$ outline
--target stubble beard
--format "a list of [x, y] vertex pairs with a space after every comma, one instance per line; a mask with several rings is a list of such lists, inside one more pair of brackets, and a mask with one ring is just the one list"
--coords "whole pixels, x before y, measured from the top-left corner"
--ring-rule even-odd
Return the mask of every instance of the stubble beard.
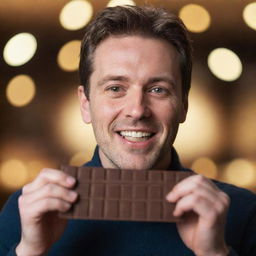
[[[147, 149], [137, 149], [133, 148], [127, 149], [121, 149], [111, 148], [112, 144], [111, 141], [103, 141], [103, 134], [100, 135], [100, 131], [95, 127], [94, 131], [97, 142], [99, 146], [99, 153], [102, 164], [104, 168], [129, 169], [138, 170], [161, 169], [167, 169], [170, 164], [171, 160], [171, 149], [172, 143], [175, 137], [173, 134], [169, 134], [165, 141], [160, 144], [156, 143]], [[159, 123], [156, 123], [156, 130], [160, 130], [161, 125]], [[135, 125], [135, 122], [132, 124]]]
[[[137, 150], [129, 150], [131, 151], [126, 153], [118, 152], [114, 151], [116, 150], [111, 150], [107, 142], [102, 144], [99, 144], [100, 156], [101, 159], [106, 159], [105, 162], [106, 163], [102, 162], [103, 166], [109, 168], [125, 169], [142, 170], [147, 170], [156, 168], [160, 168], [159, 164], [161, 164], [161, 160], [162, 156], [166, 154], [170, 154], [170, 149], [169, 152], [164, 152], [164, 148], [159, 145], [157, 145], [156, 149], [148, 152], [148, 153], [145, 152], [141, 152]], [[170, 148], [171, 150], [171, 145]], [[128, 157], [126, 156], [129, 155]]]

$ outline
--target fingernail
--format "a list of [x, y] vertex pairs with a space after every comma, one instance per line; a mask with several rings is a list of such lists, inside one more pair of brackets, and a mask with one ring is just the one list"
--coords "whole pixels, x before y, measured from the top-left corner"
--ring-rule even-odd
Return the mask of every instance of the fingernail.
[[167, 193], [166, 200], [171, 201], [175, 198], [174, 197], [172, 193], [169, 193], [168, 195]]
[[178, 217], [179, 215], [178, 216], [177, 210], [174, 210], [173, 212], [173, 216]]
[[75, 199], [77, 197], [77, 193], [73, 191], [70, 191], [69, 194], [71, 198]]
[[74, 177], [70, 176], [68, 176], [66, 180], [67, 183], [71, 185], [73, 185], [75, 182], [76, 181]]

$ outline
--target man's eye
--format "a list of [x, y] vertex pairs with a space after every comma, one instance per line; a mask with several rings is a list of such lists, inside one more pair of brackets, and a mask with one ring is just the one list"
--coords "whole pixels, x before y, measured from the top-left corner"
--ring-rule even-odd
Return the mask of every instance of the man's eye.
[[121, 90], [120, 87], [116, 86], [113, 86], [107, 89], [113, 92], [119, 92]]
[[156, 88], [153, 88], [149, 91], [151, 92], [159, 94], [166, 94], [167, 92], [167, 90], [163, 88], [159, 87], [154, 87]]
[[125, 94], [125, 90], [122, 86], [116, 85], [112, 85], [111, 87], [111, 85], [105, 89], [108, 96], [109, 95], [111, 97], [117, 98], [115, 97], [121, 97]]

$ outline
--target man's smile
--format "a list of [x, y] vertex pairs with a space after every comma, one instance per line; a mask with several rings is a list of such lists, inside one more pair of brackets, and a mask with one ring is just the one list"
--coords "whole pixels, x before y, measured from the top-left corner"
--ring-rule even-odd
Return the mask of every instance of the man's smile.
[[153, 136], [155, 135], [155, 133], [139, 131], [133, 131], [131, 130], [127, 131], [126, 130], [118, 132], [118, 134], [128, 141], [137, 142], [145, 141], [149, 139]]

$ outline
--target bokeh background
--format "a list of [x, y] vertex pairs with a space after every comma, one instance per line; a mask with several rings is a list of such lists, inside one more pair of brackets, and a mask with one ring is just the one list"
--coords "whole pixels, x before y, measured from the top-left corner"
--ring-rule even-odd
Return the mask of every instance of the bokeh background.
[[84, 0], [0, 0], [0, 155], [0, 209], [11, 193], [33, 179], [43, 167], [59, 168], [61, 164], [81, 165], [91, 157], [95, 144], [91, 126], [83, 124], [80, 115], [76, 92], [79, 82], [77, 72], [80, 42], [83, 36], [85, 26], [96, 13], [106, 6], [129, 4], [139, 5], [146, 4], [164, 7], [180, 16], [189, 29], [194, 48], [194, 64], [190, 105], [187, 121], [181, 127], [175, 145], [185, 166], [190, 167], [208, 177], [227, 182], [256, 191], [256, 38], [256, 2], [243, 0], [190, 0], [136, 0], [132, 1]]

